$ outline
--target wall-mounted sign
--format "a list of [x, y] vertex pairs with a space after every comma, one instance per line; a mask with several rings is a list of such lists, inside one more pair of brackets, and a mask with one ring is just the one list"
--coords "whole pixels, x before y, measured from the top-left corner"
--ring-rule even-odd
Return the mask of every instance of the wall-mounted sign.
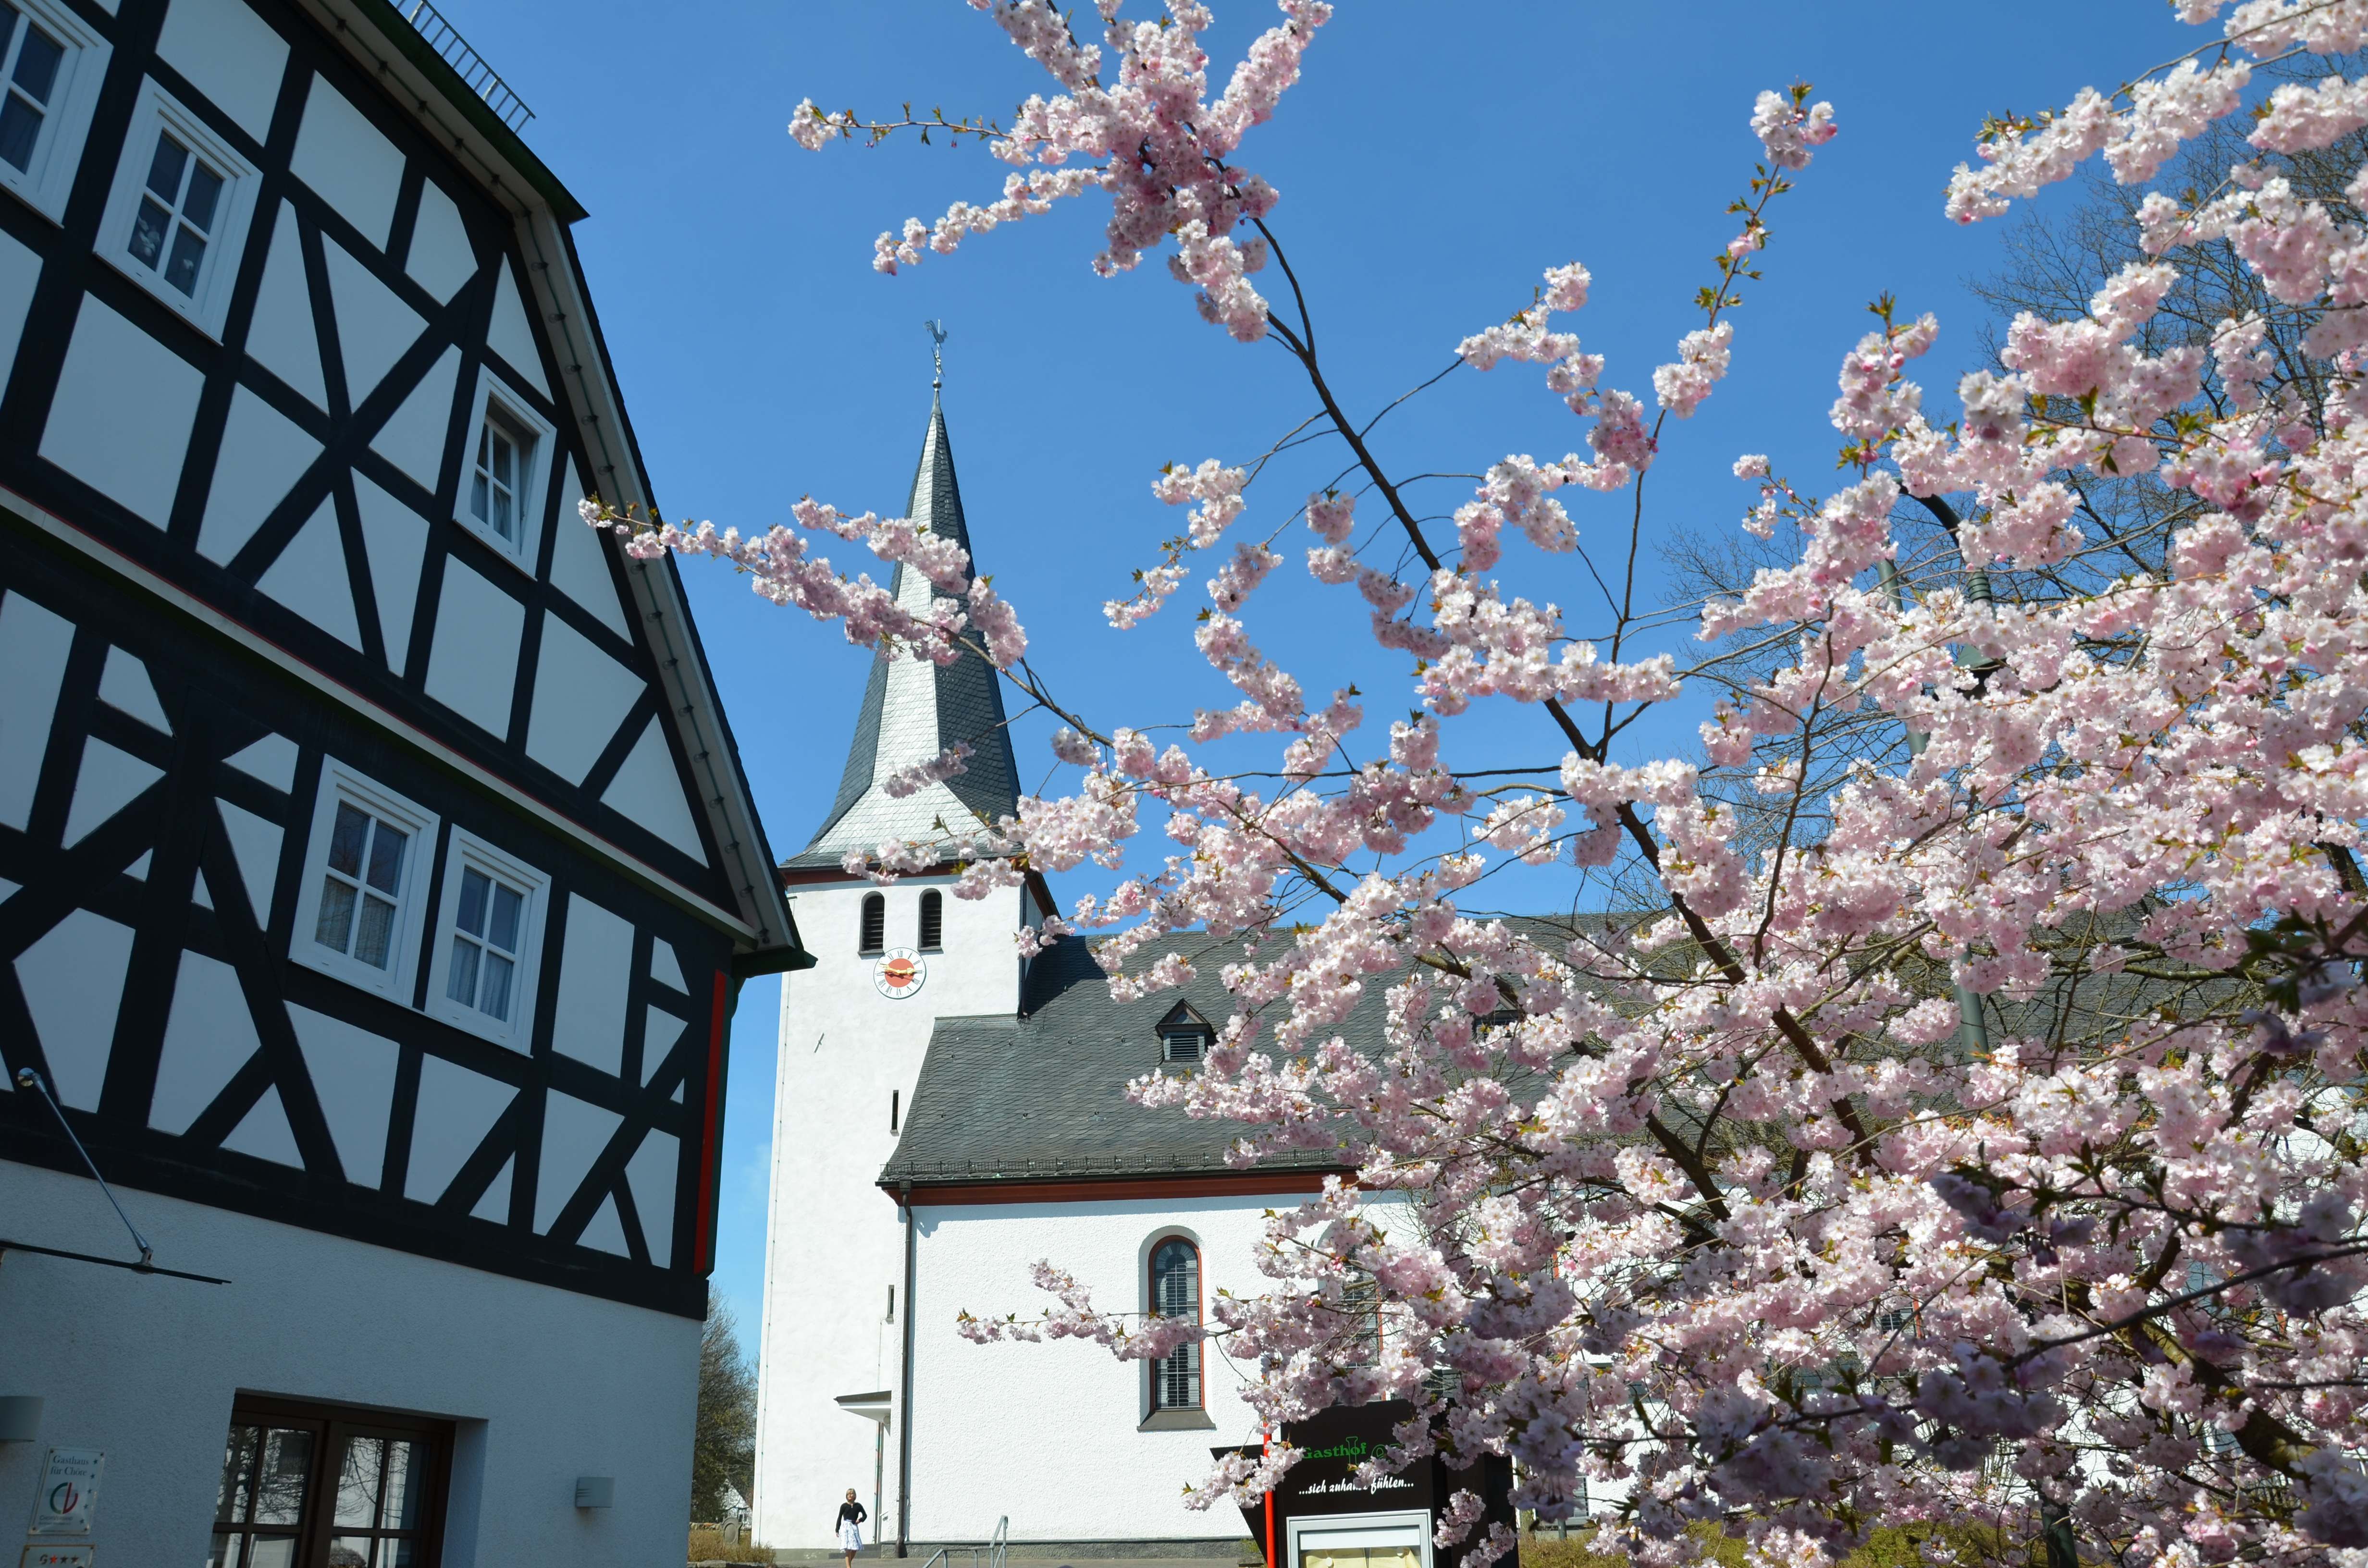
[[89, 1535], [106, 1454], [100, 1449], [50, 1448], [47, 1454], [29, 1534], [85, 1536]]
[[46, 1545], [35, 1544], [25, 1547], [20, 1559], [20, 1568], [94, 1568], [95, 1548], [87, 1544], [65, 1545]]
[[[1283, 1438], [1301, 1450], [1301, 1459], [1284, 1475], [1272, 1495], [1273, 1544], [1282, 1568], [1460, 1568], [1463, 1557], [1497, 1523], [1513, 1528], [1510, 1462], [1496, 1456], [1459, 1470], [1435, 1453], [1367, 1488], [1356, 1478], [1359, 1468], [1394, 1446], [1395, 1426], [1417, 1414], [1412, 1403], [1378, 1402], [1360, 1407], [1333, 1407], [1283, 1428]], [[1468, 1488], [1483, 1498], [1484, 1517], [1457, 1547], [1433, 1550], [1427, 1541], [1452, 1494]], [[1265, 1498], [1240, 1508], [1249, 1534], [1263, 1551], [1269, 1535]], [[1497, 1568], [1519, 1568], [1517, 1554], [1508, 1553]], [[1238, 1450], [1250, 1457], [1259, 1450], [1254, 1446]], [[1405, 1527], [1410, 1518], [1421, 1523], [1411, 1532]], [[1210, 1450], [1220, 1456], [1237, 1450], [1222, 1448]]]
[[926, 980], [927, 971], [925, 963], [915, 950], [907, 948], [897, 948], [885, 951], [875, 963], [873, 978], [876, 989], [884, 996], [899, 999], [917, 994]]

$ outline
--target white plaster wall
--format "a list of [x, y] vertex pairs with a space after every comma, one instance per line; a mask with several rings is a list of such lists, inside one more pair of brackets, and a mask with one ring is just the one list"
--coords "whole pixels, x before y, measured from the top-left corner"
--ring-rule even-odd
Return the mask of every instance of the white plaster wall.
[[1085, 1340], [975, 1346], [956, 1334], [956, 1315], [1034, 1317], [1050, 1300], [1029, 1281], [1030, 1266], [1042, 1258], [1072, 1273], [1105, 1309], [1141, 1312], [1147, 1305], [1148, 1241], [1179, 1228], [1201, 1243], [1204, 1301], [1222, 1290], [1254, 1296], [1269, 1285], [1252, 1261], [1267, 1210], [1296, 1207], [1302, 1195], [1252, 1195], [1190, 1199], [919, 1208], [913, 1436], [912, 1540], [983, 1541], [1005, 1515], [1014, 1541], [1241, 1540], [1239, 1511], [1226, 1506], [1195, 1514], [1181, 1504], [1181, 1488], [1206, 1476], [1214, 1445], [1252, 1441], [1257, 1417], [1238, 1395], [1247, 1379], [1212, 1347], [1204, 1356], [1203, 1399], [1213, 1430], [1139, 1431], [1147, 1405], [1146, 1369]]
[[[837, 1506], [849, 1485], [871, 1506], [875, 1425], [836, 1405], [837, 1396], [897, 1388], [903, 1324], [903, 1229], [897, 1209], [875, 1184], [897, 1141], [889, 1122], [892, 1090], [907, 1108], [936, 1017], [1017, 1013], [1020, 968], [1013, 945], [1026, 894], [1012, 889], [973, 903], [951, 896], [951, 878], [909, 878], [883, 890], [854, 882], [794, 890], [791, 910], [817, 967], [784, 976], [768, 1216], [767, 1282], [761, 1340], [754, 1533], [759, 1543], [786, 1547], [829, 1546]], [[860, 901], [870, 891], [885, 894], [887, 947], [916, 947], [919, 897], [930, 887], [943, 895], [943, 952], [923, 954], [928, 975], [917, 994], [893, 1000], [873, 986], [874, 959], [858, 955]], [[894, 1518], [895, 1460], [891, 1432], [881, 1517]], [[898, 1296], [895, 1321], [886, 1317], [891, 1285]]]
[[[0, 1392], [38, 1394], [47, 1401], [37, 1442], [0, 1445], [0, 1519], [28, 1518], [45, 1447], [97, 1447], [108, 1454], [92, 1539], [100, 1562], [198, 1562], [205, 1555], [234, 1392], [243, 1391], [435, 1415], [459, 1422], [443, 1562], [450, 1568], [564, 1562], [572, 1568], [643, 1568], [681, 1561], [701, 1326], [698, 1323], [139, 1191], [120, 1195], [165, 1266], [229, 1278], [230, 1286], [209, 1286], [11, 1251], [0, 1266], [0, 1318], [7, 1346]], [[0, 1210], [15, 1240], [96, 1254], [129, 1254], [129, 1242], [93, 1182], [0, 1160]], [[577, 1511], [572, 1494], [577, 1475], [615, 1477], [615, 1506]]]

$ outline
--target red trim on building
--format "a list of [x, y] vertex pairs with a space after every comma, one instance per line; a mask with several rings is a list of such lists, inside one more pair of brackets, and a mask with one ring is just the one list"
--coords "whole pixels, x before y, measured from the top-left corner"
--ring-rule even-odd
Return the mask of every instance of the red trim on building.
[[[1348, 1175], [1347, 1169], [1299, 1169], [1255, 1172], [1033, 1181], [990, 1180], [912, 1184], [908, 1201], [916, 1207], [1016, 1203], [1042, 1203], [1151, 1199], [1161, 1199], [1269, 1193], [1291, 1194], [1319, 1192], [1326, 1176]], [[898, 1187], [882, 1184], [881, 1190], [894, 1201], [898, 1199]]]
[[702, 1164], [697, 1222], [698, 1254], [694, 1270], [702, 1277], [712, 1271], [715, 1242], [716, 1196], [720, 1174], [720, 1112], [723, 1094], [729, 977], [719, 971], [714, 976], [702, 1126]]

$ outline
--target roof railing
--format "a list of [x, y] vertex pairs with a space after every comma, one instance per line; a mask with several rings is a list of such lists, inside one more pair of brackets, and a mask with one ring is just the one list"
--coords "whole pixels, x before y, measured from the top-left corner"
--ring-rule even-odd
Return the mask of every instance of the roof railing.
[[428, 0], [397, 0], [406, 20], [511, 131], [522, 134], [527, 122], [535, 118], [532, 110]]

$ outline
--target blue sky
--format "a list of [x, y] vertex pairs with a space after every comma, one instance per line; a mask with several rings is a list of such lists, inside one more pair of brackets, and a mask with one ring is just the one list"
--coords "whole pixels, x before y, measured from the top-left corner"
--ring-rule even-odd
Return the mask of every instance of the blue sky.
[[[797, 149], [782, 130], [799, 98], [886, 117], [902, 105], [1002, 115], [1046, 78], [958, 0], [710, 0], [659, 8], [611, 0], [443, 0], [446, 13], [538, 112], [527, 138], [592, 212], [575, 234], [660, 502], [670, 514], [763, 528], [806, 492], [848, 509], [901, 510], [928, 409], [928, 316], [949, 324], [947, 411], [977, 558], [1030, 623], [1033, 656], [1068, 699], [1110, 722], [1176, 719], [1230, 698], [1188, 642], [1201, 574], [1149, 629], [1113, 633], [1098, 612], [1179, 523], [1147, 490], [1163, 462], [1253, 457], [1309, 410], [1293, 366], [1273, 346], [1240, 347], [1203, 323], [1157, 262], [1110, 282], [1088, 273], [1106, 209], [1090, 198], [887, 279], [868, 267], [874, 233], [997, 192], [1004, 169], [966, 146]], [[1252, 134], [1240, 157], [1283, 193], [1273, 222], [1313, 295], [1330, 378], [1352, 410], [1372, 411], [1447, 364], [1458, 338], [1524, 304], [1543, 267], [1579, 258], [1594, 272], [1593, 301], [1572, 327], [1611, 363], [1605, 383], [1639, 392], [1686, 330], [1758, 149], [1745, 124], [1756, 91], [1805, 78], [1835, 103], [1842, 132], [1770, 215], [1774, 241], [1740, 313], [1734, 372], [1695, 418], [1665, 435], [1644, 526], [1648, 546], [1673, 528], [1728, 528], [1752, 498], [1727, 471], [1738, 452], [1766, 451], [1806, 490], [1826, 487], [1837, 438], [1824, 418], [1840, 355], [1870, 324], [1865, 303], [1885, 290], [1944, 327], [1922, 378], [1944, 418], [1955, 376], [1975, 362], [1980, 312], [1962, 285], [1995, 264], [1995, 229], [1958, 230], [1941, 216], [1941, 187], [1986, 114], [2049, 107], [2204, 42], [2156, 0], [2008, 1], [1979, 11], [1878, 0], [1671, 5], [1342, 0], [1276, 119]], [[693, 565], [685, 574], [776, 851], [803, 847], [835, 788], [867, 657], [835, 632], [761, 603], [723, 571]], [[1457, 373], [1382, 426], [1376, 449], [1398, 473], [1476, 471], [1511, 450], [1557, 458], [1584, 434], [1528, 368]], [[777, 982], [746, 988], [733, 1035], [717, 1288], [734, 1302], [753, 1351], [761, 1281]], [[1316, 691], [1361, 674], [1373, 729], [1407, 705], [1351, 657], [1363, 615], [1288, 563], [1252, 608], [1253, 630]], [[1258, 486], [1239, 531], [1264, 535], [1337, 468], [1310, 457]], [[1589, 627], [1580, 568], [1512, 551], [1505, 570]], [[1526, 764], [1559, 756], [1521, 715], [1477, 721], [1476, 749]], [[1276, 13], [1267, 6], [1223, 0], [1209, 45], [1222, 73]], [[1573, 502], [1584, 543], [1615, 551], [1629, 527], [1626, 495]], [[1023, 779], [1041, 778], [1048, 725], [1024, 719], [1016, 731]], [[1639, 745], [1687, 746], [1694, 714], [1639, 733]], [[1470, 487], [1452, 479], [1422, 488], [1428, 509], [1450, 512]], [[1308, 536], [1294, 526], [1277, 545], [1292, 564]]]

